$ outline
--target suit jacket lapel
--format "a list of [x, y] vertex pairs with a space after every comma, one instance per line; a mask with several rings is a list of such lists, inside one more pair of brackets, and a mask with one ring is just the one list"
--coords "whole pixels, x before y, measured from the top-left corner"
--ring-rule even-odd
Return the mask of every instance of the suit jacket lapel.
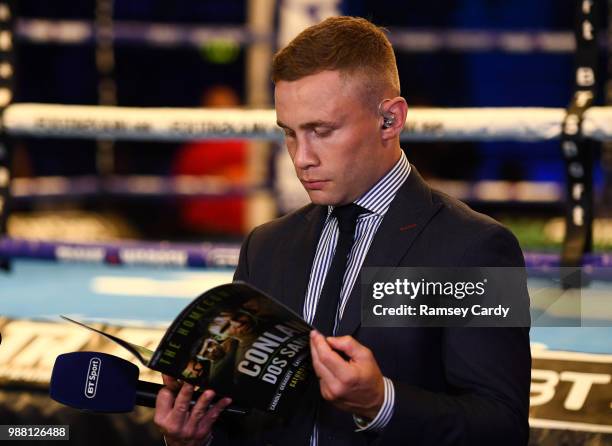
[[[368, 251], [362, 267], [396, 267], [406, 255], [416, 238], [435, 214], [441, 208], [441, 204], [432, 203], [431, 190], [419, 174], [413, 165], [412, 170], [406, 181], [400, 188], [390, 207], [385, 215]], [[361, 272], [356, 280], [336, 334], [338, 336], [353, 334], [361, 322]]]
[[311, 271], [313, 261], [319, 239], [327, 213], [327, 206], [312, 205], [312, 207], [303, 217], [306, 221], [302, 227], [296, 227], [295, 231], [303, 231], [295, 234], [287, 250], [288, 257], [285, 260], [283, 279], [283, 302], [296, 312], [301, 316], [303, 313], [303, 306]]

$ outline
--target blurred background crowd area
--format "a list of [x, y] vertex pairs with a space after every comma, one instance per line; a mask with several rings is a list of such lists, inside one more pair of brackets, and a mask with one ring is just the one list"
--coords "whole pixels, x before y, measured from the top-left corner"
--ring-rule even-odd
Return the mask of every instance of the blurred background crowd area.
[[[403, 94], [410, 107], [567, 107], [573, 91], [575, 0], [512, 1], [488, 0], [441, 0], [433, 2], [400, 2], [388, 0], [252, 1], [241, 0], [174, 1], [145, 0], [17, 1], [15, 102], [110, 105], [151, 107], [273, 107], [270, 81], [256, 101], [249, 80], [249, 40], [258, 40], [256, 35], [242, 33], [254, 14], [251, 8], [272, 4], [275, 17], [264, 39], [273, 52], [305, 27], [335, 13], [362, 16], [388, 29], [395, 46]], [[159, 143], [131, 141], [107, 142], [113, 155], [101, 164], [99, 142], [89, 140], [34, 138], [16, 139], [13, 152], [14, 195], [8, 235], [50, 239], [80, 239], [135, 238], [184, 240], [217, 239], [238, 240], [254, 225], [306, 202], [299, 183], [291, 183], [292, 169], [281, 146], [236, 140]], [[561, 241], [563, 229], [564, 166], [559, 142], [477, 142], [403, 143], [408, 158], [431, 183], [509, 224], [527, 248], [556, 248]], [[83, 178], [98, 176], [156, 177], [199, 176], [245, 186], [262, 185], [271, 192], [206, 198], [109, 193], [64, 197], [34, 196], [18, 186], [33, 178]], [[606, 150], [595, 146], [594, 159], [599, 221], [595, 225], [596, 248], [606, 248], [612, 244], [612, 226], [605, 218], [608, 212]], [[601, 14], [600, 74], [605, 80], [607, 68], [606, 34], [609, 10]], [[106, 27], [115, 33], [112, 45], [103, 47], [95, 35]], [[594, 104], [605, 105], [604, 81]], [[256, 64], [265, 70], [270, 59], [260, 58]], [[176, 37], [181, 31], [190, 32], [191, 40]], [[438, 36], [445, 44], [430, 43]], [[547, 39], [548, 45], [532, 44]]]

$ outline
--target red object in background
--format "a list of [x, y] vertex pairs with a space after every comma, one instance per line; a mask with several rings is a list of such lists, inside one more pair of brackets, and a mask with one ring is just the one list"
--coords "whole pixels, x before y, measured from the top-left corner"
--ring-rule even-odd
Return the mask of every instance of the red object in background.
[[[205, 141], [189, 143], [180, 148], [174, 160], [172, 171], [173, 175], [207, 175], [218, 176], [224, 179], [238, 183], [246, 183], [247, 167], [247, 145], [244, 141], [234, 140], [221, 140], [217, 141]], [[181, 200], [180, 208], [181, 220], [187, 229], [199, 232], [211, 232], [229, 234], [242, 234], [244, 229], [246, 206], [246, 197], [212, 197], [210, 198], [197, 198]]]

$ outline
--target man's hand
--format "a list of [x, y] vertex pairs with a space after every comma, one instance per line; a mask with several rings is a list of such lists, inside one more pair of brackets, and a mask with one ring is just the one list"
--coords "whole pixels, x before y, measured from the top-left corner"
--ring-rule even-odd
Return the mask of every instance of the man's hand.
[[231, 403], [231, 399], [225, 397], [209, 409], [209, 406], [214, 397], [214, 391], [206, 390], [199, 398], [190, 411], [190, 403], [194, 387], [187, 383], [181, 384], [175, 379], [163, 374], [164, 387], [159, 391], [156, 402], [154, 421], [164, 436], [168, 446], [200, 446], [205, 445], [212, 431], [212, 427], [222, 411]]
[[[310, 346], [314, 369], [319, 380], [322, 397], [340, 409], [368, 419], [374, 419], [384, 402], [384, 383], [383, 376], [371, 350], [358, 342], [352, 336], [332, 337], [325, 337], [317, 331], [311, 331], [310, 336]], [[344, 359], [337, 351], [342, 352], [349, 360]]]

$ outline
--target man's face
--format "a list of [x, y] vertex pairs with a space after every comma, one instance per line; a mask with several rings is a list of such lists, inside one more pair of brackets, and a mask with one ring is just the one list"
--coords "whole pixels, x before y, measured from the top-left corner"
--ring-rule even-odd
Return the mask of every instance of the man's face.
[[275, 91], [275, 104], [278, 123], [285, 130], [286, 144], [297, 174], [314, 204], [339, 205], [351, 203], [365, 193], [384, 173], [381, 165], [380, 118], [364, 98], [360, 78], [342, 78], [338, 71], [325, 71], [294, 81], [277, 81]]
[[203, 356], [212, 360], [216, 360], [221, 358], [225, 356], [225, 351], [221, 345], [217, 342], [209, 342], [209, 343], [203, 353]]
[[253, 323], [252, 319], [248, 316], [244, 314], [238, 314], [230, 320], [230, 325], [227, 331], [228, 334], [234, 336], [247, 334], [251, 332], [253, 328]]
[[239, 336], [248, 334], [252, 332], [255, 324], [252, 318], [246, 314], [242, 313], [222, 312], [212, 321], [208, 328], [209, 332], [223, 338], [230, 336]]

